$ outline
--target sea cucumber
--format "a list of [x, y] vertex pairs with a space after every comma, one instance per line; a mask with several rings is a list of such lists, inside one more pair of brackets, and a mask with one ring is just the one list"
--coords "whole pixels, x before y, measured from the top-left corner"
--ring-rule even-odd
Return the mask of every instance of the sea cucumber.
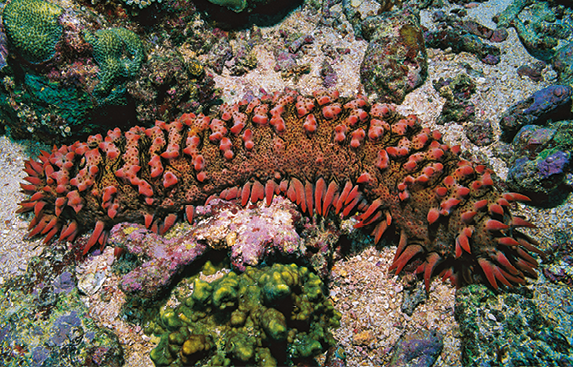
[[529, 252], [542, 254], [534, 240], [515, 229], [534, 225], [510, 212], [510, 202], [530, 200], [525, 196], [515, 193], [502, 193], [493, 182], [491, 170], [482, 165], [476, 165], [459, 158], [459, 146], [450, 147], [442, 142], [440, 133], [421, 126], [415, 115], [401, 116], [391, 104], [369, 104], [365, 97], [341, 98], [337, 92], [318, 91], [311, 96], [302, 96], [292, 89], [223, 106], [216, 116], [185, 114], [171, 123], [157, 121], [153, 128], [133, 127], [128, 131], [110, 130], [106, 136], [96, 135], [68, 146], [54, 147], [51, 153], [41, 152], [40, 161], [26, 161], [27, 183], [20, 186], [32, 197], [21, 203], [20, 212], [34, 211], [29, 236], [44, 235], [46, 244], [59, 234], [59, 239], [71, 241], [85, 230], [95, 228], [84, 249], [85, 254], [97, 243], [104, 246], [111, 226], [120, 222], [140, 222], [162, 235], [179, 220], [193, 221], [194, 205], [202, 204], [213, 197], [240, 201], [243, 206], [263, 200], [269, 205], [274, 195], [285, 195], [309, 215], [357, 215], [357, 227], [368, 227], [377, 243], [387, 230], [397, 234], [399, 243], [391, 269], [397, 274], [407, 265], [417, 266], [415, 272], [423, 275], [427, 290], [433, 275], [437, 274], [457, 285], [487, 281], [493, 287], [523, 284], [526, 276], [536, 278], [537, 261]]

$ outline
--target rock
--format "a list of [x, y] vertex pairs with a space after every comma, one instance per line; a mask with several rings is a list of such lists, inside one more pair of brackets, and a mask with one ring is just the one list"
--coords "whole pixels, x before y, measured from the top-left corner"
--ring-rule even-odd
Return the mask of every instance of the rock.
[[[573, 286], [573, 243], [568, 238], [564, 238], [560, 242], [558, 238], [557, 241], [553, 243], [551, 248], [547, 251], [552, 261], [543, 267], [543, 273], [547, 280], [550, 282], [558, 284], [565, 284], [571, 287]], [[565, 311], [569, 314], [573, 314], [573, 305], [563, 305], [566, 306]]]
[[335, 346], [337, 347], [332, 347], [328, 349], [325, 360], [323, 367], [347, 367], [346, 360], [346, 354], [342, 346]]
[[536, 366], [569, 365], [573, 362], [571, 353], [572, 317], [564, 312], [560, 304], [572, 301], [572, 291], [565, 286], [548, 286], [539, 282], [530, 289], [525, 287], [510, 289], [497, 293], [481, 285], [473, 285], [459, 289], [456, 293], [456, 302], [455, 315], [460, 327], [462, 338], [462, 361], [463, 365], [480, 366], [502, 365], [510, 367], [519, 366]]
[[437, 123], [442, 124], [453, 121], [458, 122], [464, 122], [472, 119], [475, 113], [475, 105], [469, 100], [476, 88], [474, 82], [466, 73], [457, 75], [454, 79], [449, 78], [445, 79], [441, 78], [433, 83], [434, 88], [446, 101], [442, 107], [442, 111]]
[[253, 209], [246, 209], [236, 204], [217, 199], [211, 201], [209, 205], [197, 207], [195, 211], [197, 224], [190, 228], [184, 225], [177, 226], [165, 237], [155, 234], [141, 225], [124, 223], [116, 225], [110, 233], [109, 243], [113, 246], [123, 248], [137, 257], [141, 264], [122, 277], [120, 285], [123, 291], [130, 295], [148, 299], [156, 297], [184, 267], [194, 262], [197, 258], [211, 249], [227, 251], [234, 268], [242, 272], [247, 266], [258, 266], [268, 258], [276, 256], [299, 258], [305, 254], [306, 249], [295, 229], [294, 224], [300, 217], [293, 204], [282, 197], [276, 197], [270, 207], [262, 205]]
[[365, 38], [370, 41], [360, 68], [361, 81], [368, 93], [377, 93], [381, 100], [399, 104], [403, 102], [405, 95], [423, 83], [427, 75], [427, 57], [422, 30], [419, 19], [419, 15], [406, 7], [404, 10], [386, 12], [374, 17], [367, 18], [362, 25], [362, 32]]
[[542, 72], [546, 65], [544, 62], [540, 61], [533, 64], [520, 66], [517, 70], [517, 74], [521, 77], [529, 77], [532, 81], [536, 82], [543, 81], [543, 77]]
[[105, 273], [101, 271], [97, 271], [99, 272], [93, 273], [89, 272], [80, 276], [78, 283], [78, 289], [84, 294], [90, 296], [96, 293], [101, 287], [106, 278]]
[[517, 103], [504, 112], [499, 123], [502, 130], [502, 140], [507, 142], [511, 141], [522, 126], [534, 124], [540, 125], [544, 123], [549, 119], [556, 121], [565, 119], [571, 116], [571, 97], [573, 93], [573, 89], [569, 86], [565, 85], [552, 85], [536, 92], [526, 99]]
[[492, 144], [494, 140], [494, 135], [492, 126], [491, 121], [486, 119], [487, 120], [477, 121], [471, 122], [464, 126], [464, 131], [469, 140], [474, 144], [480, 146], [484, 146]]
[[551, 127], [545, 127], [534, 125], [526, 125], [517, 133], [512, 143], [512, 148], [514, 160], [513, 161], [521, 157], [525, 157], [533, 159], [544, 150], [553, 146], [551, 143], [556, 133], [556, 129]]
[[573, 121], [560, 121], [551, 124], [547, 127], [534, 125], [526, 125], [517, 133], [511, 145], [511, 156], [507, 159], [509, 166], [507, 184], [511, 189], [528, 195], [532, 200], [533, 204], [545, 206], [554, 206], [566, 198], [571, 189], [566, 183], [566, 176], [570, 171], [570, 155], [573, 148]]
[[387, 367], [431, 367], [436, 361], [443, 349], [443, 336], [435, 330], [417, 330], [413, 332], [408, 332], [402, 335], [393, 349], [392, 358]]
[[417, 287], [412, 289], [404, 289], [403, 294], [403, 302], [401, 307], [401, 311], [409, 316], [412, 316], [415, 309], [418, 305], [425, 303], [426, 299], [426, 292], [423, 283], [419, 283]]
[[510, 189], [529, 195], [534, 203], [538, 205], [545, 205], [556, 199], [556, 197], [562, 198], [563, 193], [568, 194], [569, 190], [565, 190], [561, 187], [569, 166], [570, 154], [557, 150], [548, 150], [531, 160], [527, 158], [520, 158], [516, 160], [513, 166], [508, 170], [507, 183]]
[[555, 70], [558, 72], [558, 83], [565, 85], [569, 85], [573, 84], [573, 42], [572, 42], [565, 45], [558, 50], [555, 55], [551, 61]]
[[568, 39], [571, 35], [570, 25], [567, 24], [567, 17], [563, 17], [565, 9], [564, 5], [560, 5], [559, 2], [526, 0], [514, 0], [503, 12], [497, 15], [494, 19], [497, 23], [498, 27], [514, 27], [518, 34], [519, 38], [527, 50], [536, 58], [547, 61], [552, 58], [560, 41]]
[[492, 30], [474, 21], [463, 21], [459, 19], [460, 15], [447, 15], [442, 11], [438, 11], [433, 14], [434, 21], [437, 22], [437, 30], [433, 31], [427, 31], [423, 34], [428, 47], [444, 49], [451, 48], [453, 53], [467, 52], [475, 54], [482, 62], [492, 65], [499, 63], [500, 59], [500, 51], [498, 47], [483, 42], [482, 39], [488, 39], [495, 42], [503, 41], [507, 36], [507, 32], [501, 29], [497, 30]]

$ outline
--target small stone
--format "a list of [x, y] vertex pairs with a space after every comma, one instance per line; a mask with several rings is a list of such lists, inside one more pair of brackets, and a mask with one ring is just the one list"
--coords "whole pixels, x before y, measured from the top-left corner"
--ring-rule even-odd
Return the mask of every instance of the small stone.
[[375, 339], [375, 337], [372, 331], [370, 330], [365, 330], [358, 333], [353, 336], [353, 343], [356, 345], [362, 345], [367, 346], [371, 344]]
[[104, 272], [99, 271], [95, 273], [90, 272], [80, 278], [78, 284], [78, 289], [85, 294], [90, 296], [96, 293], [101, 287], [106, 278], [106, 276]]

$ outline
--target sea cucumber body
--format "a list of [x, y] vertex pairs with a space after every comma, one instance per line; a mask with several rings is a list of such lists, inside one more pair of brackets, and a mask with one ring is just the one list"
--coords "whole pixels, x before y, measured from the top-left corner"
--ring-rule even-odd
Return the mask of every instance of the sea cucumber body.
[[109, 229], [118, 222], [140, 222], [160, 233], [167, 231], [177, 220], [186, 219], [192, 222], [194, 205], [202, 204], [214, 196], [240, 200], [242, 204], [264, 200], [269, 204], [274, 195], [283, 195], [298, 204], [305, 213], [324, 216], [333, 213], [344, 216], [357, 215], [360, 227], [369, 227], [377, 243], [389, 227], [400, 236], [399, 246], [392, 267], [398, 273], [408, 264], [417, 264], [416, 272], [423, 274], [427, 288], [432, 275], [439, 273], [458, 285], [486, 279], [495, 288], [501, 283], [507, 286], [523, 283], [525, 275], [534, 276], [537, 262], [527, 251], [538, 252], [533, 240], [514, 229], [533, 225], [509, 213], [510, 202], [528, 200], [523, 195], [499, 192], [493, 183], [491, 170], [482, 165], [475, 165], [458, 157], [459, 147], [450, 147], [441, 142], [439, 133], [422, 127], [415, 116], [400, 116], [391, 104], [369, 104], [362, 96], [340, 99], [337, 92], [317, 92], [312, 96], [302, 96], [291, 90], [223, 106], [215, 117], [185, 114], [171, 123], [157, 122], [153, 128], [134, 127], [128, 131], [112, 130], [104, 137], [97, 135], [69, 146], [55, 147], [51, 153], [43, 152], [39, 162], [26, 162], [27, 183], [21, 187], [33, 197], [21, 204], [21, 211], [34, 211], [30, 235], [45, 234], [47, 242], [59, 234], [60, 239], [73, 240], [82, 230], [95, 229], [85, 248], [85, 253], [96, 243], [105, 244]]

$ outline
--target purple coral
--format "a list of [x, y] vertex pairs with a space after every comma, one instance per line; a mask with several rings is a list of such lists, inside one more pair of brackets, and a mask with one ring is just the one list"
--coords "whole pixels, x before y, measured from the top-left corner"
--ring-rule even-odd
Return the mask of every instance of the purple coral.
[[227, 249], [233, 266], [242, 272], [246, 266], [257, 266], [270, 257], [276, 255], [300, 257], [304, 255], [306, 249], [295, 229], [295, 223], [300, 217], [293, 203], [281, 197], [276, 197], [270, 207], [261, 206], [250, 209], [244, 209], [238, 204], [217, 199], [212, 200], [208, 205], [196, 207], [197, 224], [193, 228], [176, 233], [168, 238], [153, 233], [140, 224], [118, 224], [112, 229], [109, 240], [112, 245], [122, 247], [139, 258], [143, 263], [122, 278], [120, 286], [126, 293], [136, 295], [143, 298], [153, 298], [186, 266], [211, 249]]

